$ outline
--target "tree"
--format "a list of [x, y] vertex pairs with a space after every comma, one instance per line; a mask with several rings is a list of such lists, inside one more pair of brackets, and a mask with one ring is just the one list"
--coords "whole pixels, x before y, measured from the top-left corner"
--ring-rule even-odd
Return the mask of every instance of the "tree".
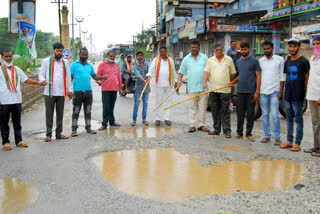
[[59, 36], [56, 36], [52, 33], [42, 32], [41, 30], [37, 30], [35, 40], [35, 44], [38, 56], [38, 58], [44, 58], [52, 54], [53, 44], [57, 42], [59, 42]]
[[0, 18], [0, 51], [5, 50], [3, 49], [8, 49], [12, 51], [15, 51], [17, 44], [18, 34], [10, 34], [10, 32], [8, 30], [8, 18]]
[[149, 51], [147, 51], [147, 47], [149, 44], [150, 38], [153, 38], [155, 35], [155, 31], [151, 30], [142, 30], [142, 32], [137, 34], [137, 38], [136, 47], [138, 50], [143, 52], [146, 58], [150, 58], [151, 56], [151, 52]]

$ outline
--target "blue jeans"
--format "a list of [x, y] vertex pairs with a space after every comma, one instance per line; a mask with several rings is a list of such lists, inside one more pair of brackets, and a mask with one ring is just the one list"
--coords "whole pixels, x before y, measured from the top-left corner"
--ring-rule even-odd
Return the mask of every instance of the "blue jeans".
[[280, 139], [280, 126], [279, 107], [279, 103], [278, 96], [279, 92], [272, 92], [274, 93], [268, 95], [264, 94], [260, 94], [260, 106], [262, 110], [262, 118], [265, 136], [266, 137], [270, 138], [271, 137], [270, 126], [269, 116], [270, 110], [271, 109], [272, 118], [273, 124], [273, 130], [275, 137], [275, 139]]
[[[135, 90], [134, 98], [134, 102], [133, 117], [133, 121], [137, 121], [137, 115], [139, 107], [139, 99], [141, 95], [141, 93], [136, 91]], [[147, 116], [147, 111], [148, 101], [149, 93], [144, 93], [143, 97], [142, 98], [143, 103], [142, 116], [142, 120], [146, 120]]]
[[299, 144], [301, 143], [303, 136], [303, 114], [302, 110], [303, 106], [303, 101], [290, 101], [284, 100], [285, 104], [287, 120], [287, 141], [291, 143], [293, 142], [294, 137], [293, 137], [294, 117], [297, 125], [296, 132], [297, 132], [296, 135], [295, 144], [301, 145]]

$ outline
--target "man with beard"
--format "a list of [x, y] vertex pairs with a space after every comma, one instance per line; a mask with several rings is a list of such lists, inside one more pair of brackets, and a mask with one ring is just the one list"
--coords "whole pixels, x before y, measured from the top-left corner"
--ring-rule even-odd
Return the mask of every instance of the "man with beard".
[[[281, 149], [291, 148], [291, 151], [296, 152], [300, 151], [300, 146], [303, 136], [303, 102], [305, 98], [307, 87], [310, 65], [308, 60], [304, 57], [299, 54], [300, 47], [301, 43], [298, 38], [292, 38], [288, 41], [289, 51], [291, 57], [285, 61], [284, 71], [287, 75], [285, 87], [285, 91], [284, 100], [286, 110], [287, 122], [287, 142], [280, 145]], [[297, 128], [296, 133], [295, 144], [293, 147], [293, 141], [294, 139], [293, 135], [294, 117], [296, 122]]]
[[107, 79], [107, 76], [102, 77], [95, 74], [92, 64], [87, 61], [88, 57], [88, 50], [85, 48], [81, 48], [79, 54], [79, 59], [74, 62], [70, 67], [71, 73], [71, 77], [73, 81], [73, 102], [72, 125], [72, 137], [78, 136], [77, 130], [78, 126], [78, 120], [82, 105], [84, 109], [85, 127], [87, 133], [92, 134], [96, 134], [96, 131], [91, 129], [91, 111], [93, 99], [92, 93], [91, 82], [90, 84], [91, 76], [95, 80], [100, 80]]
[[248, 42], [242, 42], [240, 45], [240, 52], [242, 57], [236, 61], [236, 64], [239, 75], [236, 79], [229, 83], [232, 85], [238, 82], [237, 101], [237, 134], [234, 138], [239, 139], [243, 137], [243, 128], [245, 116], [247, 120], [246, 131], [246, 137], [249, 141], [253, 142], [252, 131], [254, 124], [255, 102], [259, 101], [260, 95], [260, 86], [261, 80], [260, 76], [261, 70], [258, 60], [252, 56], [249, 55], [249, 51], [250, 51]]
[[41, 85], [43, 86], [47, 84], [46, 81], [39, 82], [29, 79], [28, 78], [21, 69], [13, 64], [13, 56], [12, 51], [8, 50], [2, 51], [3, 63], [0, 68], [0, 125], [1, 131], [2, 143], [4, 150], [11, 150], [10, 142], [9, 137], [10, 130], [9, 125], [10, 115], [11, 115], [14, 131], [15, 140], [16, 146], [24, 148], [29, 146], [23, 142], [22, 137], [21, 117], [22, 105], [22, 97], [20, 87], [20, 83], [24, 82], [28, 84]]
[[119, 64], [119, 66], [122, 72], [122, 77], [125, 81], [125, 90], [128, 94], [130, 91], [128, 88], [131, 78], [131, 77], [134, 73], [134, 64], [133, 64], [131, 55], [129, 55], [126, 57], [126, 61], [123, 63], [122, 68], [122, 70]]
[[63, 127], [64, 101], [67, 96], [70, 100], [72, 99], [71, 78], [70, 70], [69, 66], [68, 61], [63, 59], [63, 54], [64, 46], [60, 43], [55, 43], [53, 46], [53, 55], [45, 59], [44, 60], [41, 65], [41, 69], [39, 73], [39, 80], [48, 82], [48, 84], [45, 88], [44, 92], [45, 98], [46, 126], [46, 135], [45, 142], [50, 142], [52, 137], [52, 128], [53, 124], [54, 108], [56, 108], [56, 139], [67, 139], [67, 136], [62, 135]]
[[269, 117], [270, 109], [271, 109], [272, 118], [273, 124], [273, 131], [275, 136], [275, 140], [274, 145], [281, 145], [280, 134], [280, 128], [279, 105], [279, 101], [282, 100], [283, 92], [282, 90], [286, 76], [283, 72], [284, 64], [284, 59], [277, 55], [273, 54], [273, 43], [269, 41], [265, 41], [263, 44], [264, 54], [265, 56], [258, 60], [262, 69], [261, 76], [260, 101], [260, 105], [262, 110], [262, 118], [265, 136], [261, 141], [261, 143], [266, 143], [270, 141], [271, 137]]
[[[179, 72], [179, 81], [177, 86], [178, 88], [181, 86], [183, 75], [187, 74], [187, 86], [188, 92], [190, 97], [198, 94], [202, 93], [203, 89], [204, 69], [209, 58], [204, 54], [200, 53], [200, 45], [199, 41], [195, 40], [191, 42], [191, 53], [186, 56], [182, 61]], [[206, 118], [205, 117], [207, 105], [208, 95], [202, 95], [191, 100], [190, 108], [189, 113], [189, 123], [190, 123], [188, 131], [190, 133], [196, 132], [196, 128], [198, 125], [198, 130], [208, 132], [208, 130], [205, 126], [205, 122]]]
[[[151, 76], [156, 76], [156, 105], [159, 105], [161, 101], [163, 101], [169, 94], [172, 90], [173, 87], [176, 87], [177, 81], [177, 76], [175, 70], [175, 65], [173, 59], [167, 55], [167, 49], [164, 45], [159, 48], [160, 55], [154, 58], [151, 64], [147, 76], [150, 81]], [[160, 111], [162, 110], [156, 112], [156, 120], [155, 125], [160, 126], [161, 121], [161, 117], [163, 118], [167, 126], [171, 126], [172, 123], [170, 119], [170, 110], [166, 110], [166, 112]]]
[[309, 101], [310, 110], [311, 114], [313, 128], [314, 146], [312, 149], [308, 149], [304, 150], [304, 152], [309, 153], [311, 153], [311, 155], [316, 157], [320, 157], [320, 84], [319, 86], [320, 78], [320, 72], [319, 68], [320, 64], [320, 36], [316, 36], [313, 40], [313, 50], [314, 54], [313, 55], [310, 59], [310, 77], [308, 83], [307, 98]]

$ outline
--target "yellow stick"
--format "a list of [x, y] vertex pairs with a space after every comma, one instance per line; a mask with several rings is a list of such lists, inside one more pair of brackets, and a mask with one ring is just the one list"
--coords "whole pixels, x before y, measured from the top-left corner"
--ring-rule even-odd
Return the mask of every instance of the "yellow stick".
[[175, 93], [178, 88], [176, 88], [162, 101], [153, 111], [153, 112], [159, 108], [173, 93], [174, 95], [174, 91]]
[[146, 89], [148, 84], [150, 83], [148, 82], [147, 82], [144, 87], [140, 97], [139, 100], [139, 102], [141, 102], [143, 95]]
[[223, 87], [212, 90], [205, 92], [199, 94], [188, 98], [184, 100], [178, 102], [172, 105], [165, 108], [164, 110], [166, 110], [175, 106], [182, 103], [192, 99], [196, 97], [197, 97], [213, 92], [226, 88], [236, 86], [234, 85], [225, 85], [227, 86], [223, 86]]

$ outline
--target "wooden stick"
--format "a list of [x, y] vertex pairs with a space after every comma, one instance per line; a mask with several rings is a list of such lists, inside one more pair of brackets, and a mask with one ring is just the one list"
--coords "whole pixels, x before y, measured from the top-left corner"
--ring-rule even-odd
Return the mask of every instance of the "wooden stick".
[[192, 99], [196, 97], [197, 97], [213, 92], [226, 88], [235, 86], [236, 84], [232, 85], [227, 85], [216, 89], [201, 93], [197, 95], [193, 96], [181, 101], [174, 104], [165, 108], [164, 110], [166, 110], [175, 106], [182, 103]]
[[145, 85], [139, 99], [139, 101], [140, 103], [143, 97], [143, 95], [146, 89], [148, 84], [149, 84], [149, 80]]
[[112, 70], [112, 72], [108, 75], [106, 76], [109, 77], [116, 71], [121, 69], [119, 68]]
[[174, 95], [174, 91], [175, 93], [178, 88], [176, 88], [162, 101], [153, 111], [153, 112], [159, 108], [173, 93]]

